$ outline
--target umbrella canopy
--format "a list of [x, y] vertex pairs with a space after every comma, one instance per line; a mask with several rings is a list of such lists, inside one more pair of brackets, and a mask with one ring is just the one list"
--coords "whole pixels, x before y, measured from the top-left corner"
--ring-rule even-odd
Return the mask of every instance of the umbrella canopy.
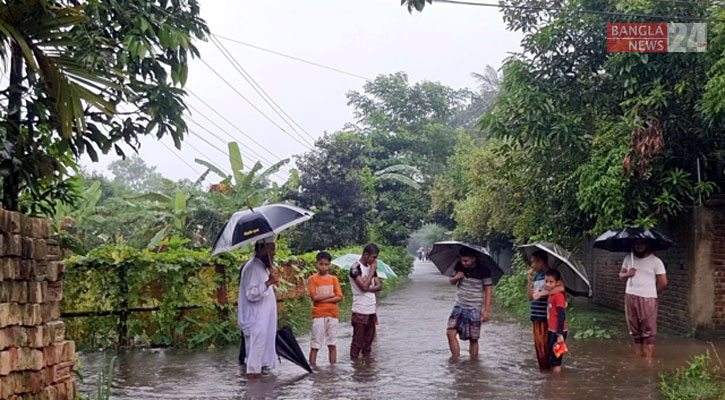
[[564, 282], [566, 291], [575, 296], [584, 296], [591, 297], [591, 286], [585, 269], [582, 263], [572, 257], [570, 252], [555, 243], [539, 242], [535, 243], [518, 246], [519, 249], [528, 261], [536, 250], [541, 250], [547, 253], [547, 263], [550, 268], [558, 270], [561, 274]]
[[280, 357], [284, 358], [305, 369], [308, 373], [312, 373], [312, 370], [307, 360], [289, 326], [285, 326], [277, 331], [276, 338], [276, 352]]
[[308, 220], [315, 214], [299, 207], [281, 204], [273, 204], [258, 207], [254, 209], [240, 211], [233, 214], [218, 234], [212, 246], [212, 255], [236, 249], [255, 241], [271, 237], [280, 232], [290, 227]]
[[626, 227], [621, 229], [609, 230], [597, 238], [593, 243], [593, 247], [613, 252], [631, 252], [635, 241], [641, 239], [647, 241], [647, 251], [655, 251], [666, 250], [671, 247], [674, 243], [667, 235], [655, 229], [636, 227]]
[[429, 258], [436, 266], [442, 274], [449, 276], [453, 276], [455, 267], [460, 261], [459, 253], [462, 247], [466, 247], [473, 250], [478, 253], [478, 262], [489, 270], [494, 286], [506, 271], [495, 262], [489, 253], [485, 248], [463, 242], [455, 241], [443, 241], [435, 243], [430, 253]]
[[[355, 262], [359, 261], [361, 255], [349, 253], [345, 255], [332, 260], [332, 264], [336, 265], [345, 270], [349, 270]], [[377, 258], [377, 268], [376, 273], [378, 277], [384, 279], [392, 277], [397, 277], [393, 269], [388, 264], [381, 260]]]

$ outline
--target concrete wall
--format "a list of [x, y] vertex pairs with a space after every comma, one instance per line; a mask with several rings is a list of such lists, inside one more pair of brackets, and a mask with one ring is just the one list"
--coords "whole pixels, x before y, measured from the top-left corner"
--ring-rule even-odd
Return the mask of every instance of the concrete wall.
[[47, 220], [26, 217], [16, 212], [8, 212], [0, 209], [0, 399], [25, 400], [65, 400], [75, 398], [75, 384], [71, 374], [75, 361], [75, 342], [65, 340], [65, 325], [59, 320], [65, 267], [61, 260], [61, 251], [56, 241], [50, 239], [50, 226]]

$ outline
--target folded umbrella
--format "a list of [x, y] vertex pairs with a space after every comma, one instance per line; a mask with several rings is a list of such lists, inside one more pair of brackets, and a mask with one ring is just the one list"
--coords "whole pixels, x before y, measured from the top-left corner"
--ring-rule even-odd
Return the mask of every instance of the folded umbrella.
[[474, 250], [477, 254], [478, 263], [488, 269], [494, 285], [498, 282], [502, 275], [508, 271], [497, 264], [485, 248], [467, 243], [456, 241], [443, 241], [435, 243], [429, 255], [429, 259], [434, 263], [441, 273], [447, 276], [453, 276], [455, 267], [460, 261], [460, 248], [465, 247]]
[[240, 211], [233, 214], [218, 234], [212, 246], [212, 255], [236, 249], [258, 240], [269, 238], [290, 227], [308, 220], [315, 214], [299, 207], [282, 204], [273, 204], [258, 207], [253, 209]]
[[609, 230], [598, 237], [593, 243], [593, 247], [613, 252], [631, 252], [635, 241], [641, 239], [646, 241], [648, 251], [657, 251], [666, 250], [671, 247], [674, 243], [667, 235], [655, 229], [639, 227], [626, 227], [621, 229]]
[[[345, 255], [332, 260], [332, 264], [336, 265], [345, 270], [349, 270], [355, 262], [356, 262], [360, 259], [361, 255], [349, 253]], [[376, 273], [378, 277], [384, 279], [393, 277], [397, 277], [393, 269], [386, 263], [382, 259], [377, 259], [377, 266]]]
[[[290, 361], [311, 373], [312, 370], [289, 326], [285, 326], [277, 331], [275, 342], [277, 355]], [[244, 337], [242, 334], [239, 356], [239, 364], [245, 365], [246, 353]]]
[[541, 250], [547, 253], [547, 263], [550, 268], [558, 270], [561, 274], [564, 282], [566, 291], [575, 296], [584, 296], [591, 297], [591, 286], [584, 266], [577, 260], [573, 258], [570, 252], [555, 243], [539, 242], [535, 243], [518, 246], [519, 249], [528, 261], [536, 250]]
[[301, 367], [311, 374], [312, 370], [307, 360], [289, 326], [285, 326], [277, 331], [276, 338], [276, 352], [279, 356], [288, 360]]

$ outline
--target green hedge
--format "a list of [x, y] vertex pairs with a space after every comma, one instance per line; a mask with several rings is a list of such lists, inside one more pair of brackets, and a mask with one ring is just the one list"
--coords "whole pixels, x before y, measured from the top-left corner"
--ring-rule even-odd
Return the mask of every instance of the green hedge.
[[[64, 290], [63, 312], [122, 309], [122, 298], [128, 298], [128, 308], [161, 307], [159, 311], [132, 313], [128, 315], [127, 337], [135, 345], [201, 347], [238, 343], [240, 334], [236, 322], [236, 305], [226, 305], [227, 318], [219, 318], [222, 307], [217, 304], [216, 288], [224, 278], [228, 289], [228, 302], [233, 303], [237, 301], [238, 283], [241, 266], [250, 254], [239, 251], [211, 257], [208, 249], [192, 250], [185, 248], [182, 240], [170, 242], [164, 252], [156, 252], [120, 245], [109, 245], [96, 248], [84, 256], [75, 256], [68, 259]], [[119, 345], [119, 316], [114, 316], [65, 318], [69, 335], [82, 347], [99, 348]], [[284, 300], [280, 306], [279, 325], [289, 324], [298, 333], [308, 331], [311, 319], [311, 303], [308, 295], [297, 298]], [[411, 271], [413, 259], [402, 247], [382, 246], [380, 258], [388, 262], [401, 279], [387, 279], [385, 293], [398, 286]], [[302, 281], [316, 272], [315, 261], [316, 252], [293, 256], [281, 242], [277, 259], [279, 264], [288, 264], [292, 266], [295, 280]], [[333, 272], [339, 276], [345, 299], [341, 305], [341, 319], [349, 318], [351, 295], [346, 271], [334, 267]], [[332, 250], [333, 257], [362, 250], [360, 247]], [[294, 283], [282, 282], [278, 290], [283, 293], [293, 288]], [[223, 265], [227, 274], [223, 277], [216, 273], [214, 265]], [[178, 307], [201, 305], [200, 309], [178, 311]], [[121, 289], [122, 280], [126, 282], [128, 293], [125, 297]]]

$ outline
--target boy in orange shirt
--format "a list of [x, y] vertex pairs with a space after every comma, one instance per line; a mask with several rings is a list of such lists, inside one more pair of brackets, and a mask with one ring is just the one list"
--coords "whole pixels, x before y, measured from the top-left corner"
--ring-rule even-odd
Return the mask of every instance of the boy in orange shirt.
[[308, 281], [309, 293], [313, 302], [312, 317], [311, 348], [309, 356], [309, 362], [312, 366], [316, 365], [317, 352], [324, 343], [328, 346], [330, 364], [334, 364], [336, 360], [336, 341], [339, 311], [338, 303], [344, 298], [337, 277], [329, 273], [332, 256], [328, 253], [323, 251], [318, 253], [316, 257], [318, 273], [311, 276]]

